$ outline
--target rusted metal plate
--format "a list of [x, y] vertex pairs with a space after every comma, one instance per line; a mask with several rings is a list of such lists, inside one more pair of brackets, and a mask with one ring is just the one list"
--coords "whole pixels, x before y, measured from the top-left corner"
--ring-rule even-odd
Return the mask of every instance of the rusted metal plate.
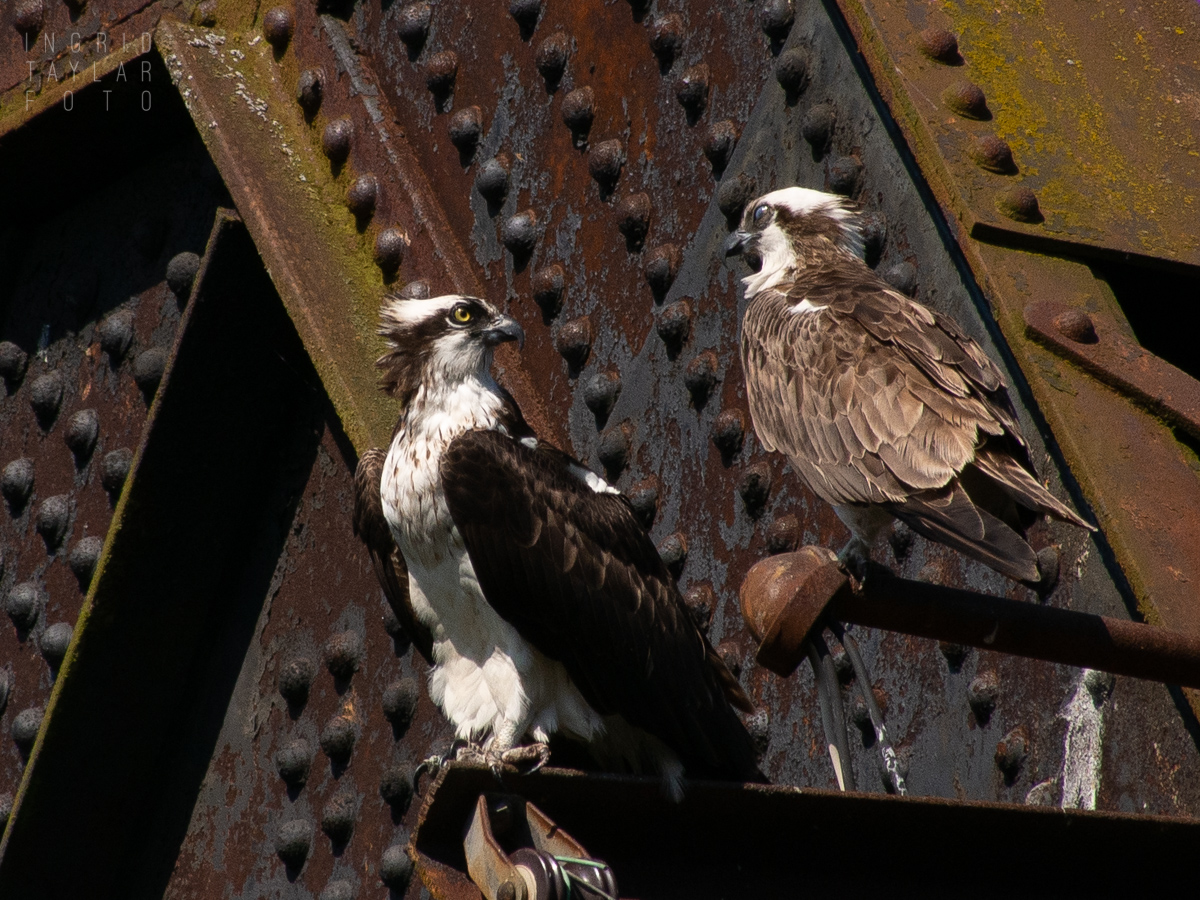
[[[869, 50], [874, 74], [895, 115], [907, 127], [923, 166], [937, 165], [948, 202], [970, 233], [982, 238], [1007, 233], [1062, 250], [1132, 254], [1147, 263], [1200, 265], [1200, 237], [1193, 226], [1200, 202], [1200, 148], [1194, 124], [1200, 112], [1200, 63], [1195, 36], [1200, 29], [1200, 10], [1195, 5], [1098, 3], [1084, 9], [1069, 0], [1052, 0], [1018, 12], [975, 1], [931, 6], [903, 0], [839, 0], [855, 36]], [[1037, 198], [1032, 205], [1013, 191], [1028, 190]]]

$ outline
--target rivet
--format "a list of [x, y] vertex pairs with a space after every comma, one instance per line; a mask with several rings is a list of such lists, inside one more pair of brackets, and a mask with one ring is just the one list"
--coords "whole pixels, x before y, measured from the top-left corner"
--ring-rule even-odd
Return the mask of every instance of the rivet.
[[983, 89], [971, 82], [962, 79], [946, 89], [942, 95], [943, 101], [950, 110], [963, 117], [978, 120], [990, 119], [991, 115]]
[[683, 45], [684, 26], [680, 15], [670, 13], [656, 18], [651, 27], [649, 41], [651, 49], [660, 64], [661, 69], [664, 73], [669, 70], [682, 49]]
[[778, 41], [787, 36], [794, 22], [795, 14], [792, 0], [767, 0], [761, 6], [759, 12], [759, 24], [764, 33], [774, 41]]
[[28, 361], [28, 354], [17, 345], [9, 341], [2, 341], [0, 345], [0, 375], [10, 387], [20, 383], [24, 376]]
[[722, 410], [713, 422], [712, 440], [727, 461], [740, 451], [744, 442], [746, 425], [744, 415], [739, 408]]
[[64, 390], [64, 384], [61, 375], [57, 372], [50, 372], [35, 379], [32, 383], [30, 389], [30, 403], [43, 430], [49, 430], [56, 418], [63, 398]]
[[170, 289], [180, 303], [185, 303], [190, 295], [192, 286], [200, 264], [200, 257], [195, 253], [187, 251], [176, 254], [169, 262], [166, 271], [166, 280]]
[[217, 0], [203, 0], [193, 9], [191, 18], [194, 24], [208, 28], [214, 27], [217, 23]]
[[861, 214], [859, 220], [860, 232], [863, 240], [865, 260], [870, 266], [876, 265], [883, 252], [888, 231], [888, 223], [884, 213], [876, 211]]
[[448, 132], [451, 141], [458, 150], [463, 161], [468, 161], [474, 153], [481, 139], [483, 131], [483, 121], [482, 110], [477, 106], [469, 106], [455, 112], [450, 117], [447, 123]]
[[342, 715], [336, 715], [329, 719], [319, 735], [320, 747], [329, 759], [338, 764], [345, 764], [349, 759], [353, 751], [357, 737], [355, 726], [352, 720]]
[[1097, 343], [1098, 339], [1092, 319], [1087, 313], [1079, 309], [1070, 309], [1059, 314], [1054, 320], [1055, 327], [1064, 336], [1076, 343], [1087, 344]]
[[286, 744], [277, 751], [274, 760], [277, 771], [283, 781], [291, 788], [295, 789], [303, 786], [306, 782], [310, 771], [313, 754], [310, 746], [307, 741], [302, 738], [297, 738]]
[[335, 847], [344, 846], [351, 838], [359, 809], [358, 798], [352, 790], [346, 787], [341, 787], [329, 798], [322, 811], [321, 828]]
[[1027, 758], [1029, 750], [1029, 742], [1028, 735], [1024, 726], [1018, 726], [1007, 734], [998, 742], [994, 758], [997, 766], [1005, 776], [1007, 782], [1011, 783], [1019, 772]]
[[919, 36], [921, 52], [931, 59], [946, 64], [952, 64], [960, 61], [957, 39], [953, 33], [943, 29], [929, 28], [922, 31]]
[[885, 282], [909, 297], [915, 297], [917, 292], [917, 271], [914, 265], [906, 261], [901, 261], [885, 269], [881, 274]]
[[649, 530], [653, 524], [657, 513], [660, 490], [660, 484], [656, 476], [649, 476], [634, 484], [626, 494], [636, 516], [644, 528]]
[[1044, 600], [1051, 593], [1058, 582], [1061, 572], [1061, 554], [1059, 548], [1054, 545], [1047, 545], [1036, 552], [1039, 580], [1035, 588], [1040, 599]]
[[503, 220], [500, 229], [500, 237], [503, 244], [516, 259], [526, 258], [534, 249], [537, 239], [537, 217], [534, 209], [527, 209]]
[[103, 549], [103, 540], [96, 536], [88, 536], [75, 543], [68, 557], [68, 566], [79, 582], [80, 589], [86, 592], [89, 587], [96, 567]]
[[551, 264], [536, 271], [533, 276], [531, 284], [534, 302], [541, 308], [543, 315], [543, 319], [547, 322], [555, 317], [561, 309], [565, 283], [565, 274], [563, 268], [557, 264]]
[[312, 845], [314, 830], [312, 823], [306, 820], [291, 820], [281, 825], [276, 842], [276, 852], [280, 859], [290, 868], [297, 869], [302, 867], [307, 858]]
[[767, 529], [765, 537], [767, 552], [771, 555], [792, 552], [799, 548], [801, 530], [798, 518], [791, 514], [786, 514], [773, 520]]
[[111, 364], [115, 366], [122, 360], [132, 344], [134, 333], [133, 313], [129, 310], [119, 310], [112, 313], [101, 322], [97, 329], [101, 348], [109, 356]]
[[44, 603], [44, 599], [38, 587], [33, 582], [24, 582], [11, 588], [5, 601], [5, 611], [18, 629], [29, 630], [35, 626]]
[[142, 352], [135, 358], [133, 366], [133, 377], [148, 405], [153, 400], [165, 371], [167, 356], [164, 350], [157, 348], [152, 348]]
[[542, 76], [548, 90], [552, 91], [556, 89], [566, 69], [570, 54], [570, 42], [566, 34], [561, 31], [556, 31], [541, 41], [536, 51], [535, 58], [535, 65]]
[[509, 0], [509, 13], [517, 23], [523, 40], [528, 40], [535, 28], [542, 13], [543, 7], [542, 0]]
[[602, 431], [599, 437], [597, 448], [597, 456], [604, 467], [610, 480], [614, 480], [628, 465], [631, 448], [632, 426], [629, 422], [621, 422]]
[[97, 413], [93, 408], [77, 411], [69, 420], [64, 435], [64, 440], [74, 457], [77, 468], [82, 468], [91, 456], [98, 438], [99, 428], [99, 418]]
[[756, 180], [740, 173], [734, 177], [724, 180], [717, 192], [717, 201], [718, 207], [726, 219], [727, 229], [732, 230], [740, 221], [745, 205], [756, 196]]
[[1105, 703], [1115, 687], [1115, 676], [1110, 673], [1093, 669], [1089, 669], [1084, 671], [1083, 680], [1084, 686], [1088, 691], [1092, 699], [1094, 706], [1099, 707]]
[[132, 452], [126, 448], [119, 448], [106, 454], [103, 460], [101, 479], [101, 484], [114, 502], [121, 491], [128, 476], [131, 467], [133, 456]]
[[591, 177], [603, 188], [611, 188], [618, 180], [624, 161], [624, 147], [619, 139], [610, 139], [596, 144], [589, 153], [588, 162]]
[[346, 880], [340, 879], [329, 881], [319, 895], [318, 900], [355, 900], [355, 891], [352, 883]]
[[52, 669], [57, 670], [61, 664], [69, 647], [73, 634], [73, 627], [67, 623], [57, 623], [45, 629], [39, 641], [39, 648], [43, 657]]
[[693, 314], [693, 309], [690, 300], [685, 297], [664, 307], [656, 322], [656, 331], [670, 352], [675, 353], [680, 349], [686, 341], [690, 333]]
[[595, 104], [594, 92], [590, 85], [570, 90], [563, 98], [561, 109], [561, 116], [564, 123], [571, 131], [576, 141], [583, 139], [589, 131], [594, 120]]
[[382, 706], [384, 714], [397, 736], [402, 736], [411, 724], [415, 716], [420, 694], [419, 686], [413, 678], [402, 678], [388, 684], [383, 693]]
[[688, 113], [690, 123], [694, 124], [694, 119], [703, 112], [707, 104], [709, 90], [710, 72], [708, 64], [700, 64], [688, 68], [680, 75], [675, 84], [675, 91], [677, 99]]
[[856, 196], [861, 187], [863, 167], [860, 161], [852, 156], [837, 158], [830, 163], [827, 178], [829, 187], [832, 192], [849, 197]]
[[324, 75], [322, 69], [305, 69], [299, 77], [297, 85], [297, 100], [309, 121], [314, 117], [319, 110], [323, 99], [323, 89]]
[[391, 277], [399, 270], [409, 245], [409, 241], [406, 232], [400, 227], [390, 227], [382, 230], [376, 236], [373, 255], [375, 263], [386, 277]]
[[11, 728], [11, 736], [23, 756], [27, 758], [32, 749], [43, 720], [43, 710], [39, 707], [32, 707], [22, 711], [15, 716]]
[[775, 67], [775, 78], [787, 94], [789, 101], [794, 101], [807, 85], [809, 68], [809, 56], [805, 48], [793, 47], [780, 54]]
[[735, 678], [741, 677], [743, 655], [739, 646], [731, 640], [726, 640], [719, 643], [715, 650], [726, 667]]
[[748, 513], [753, 517], [758, 515], [769, 499], [772, 482], [772, 473], [770, 467], [764, 462], [757, 462], [748, 466], [743, 473], [738, 484], [738, 492], [742, 499]]
[[287, 46], [294, 32], [294, 21], [292, 11], [286, 7], [279, 6], [269, 9], [263, 19], [263, 33], [268, 41], [277, 52], [282, 52]]
[[768, 749], [770, 742], [770, 716], [768, 710], [760, 707], [753, 713], [746, 717], [745, 723], [757, 753], [761, 756]]
[[568, 363], [575, 375], [585, 365], [591, 349], [593, 338], [593, 332], [589, 318], [585, 316], [564, 323], [559, 330], [555, 340], [555, 347]]
[[704, 153], [711, 165], [715, 176], [719, 177], [723, 173], [731, 158], [739, 136], [739, 130], [733, 121], [727, 119], [712, 123], [708, 132], [704, 148]]
[[401, 893], [406, 889], [411, 879], [413, 871], [413, 864], [406, 851], [407, 835], [403, 840], [391, 845], [383, 852], [379, 866], [379, 875], [382, 882], [393, 891]]
[[824, 152], [830, 145], [836, 124], [837, 116], [835, 107], [828, 103], [819, 103], [810, 108], [802, 124], [801, 130], [804, 138], [812, 146], [814, 153], [819, 154]]
[[718, 380], [719, 362], [713, 350], [704, 350], [690, 361], [685, 369], [684, 382], [693, 402], [698, 408], [702, 407], [707, 400]]
[[426, 279], [415, 279], [405, 284], [396, 294], [403, 299], [429, 299], [431, 294], [429, 283]]
[[620, 394], [622, 385], [619, 372], [612, 370], [598, 371], [584, 383], [583, 392], [584, 403], [593, 414], [598, 428], [604, 425]]
[[967, 691], [968, 702], [978, 722], [982, 725], [986, 725], [995, 709], [1000, 693], [1000, 682], [997, 674], [991, 670], [983, 670], [971, 682]]
[[407, 811], [414, 794], [414, 786], [411, 776], [405, 768], [395, 765], [385, 770], [381, 778], [380, 787], [380, 797], [392, 808], [393, 814], [402, 815]]
[[716, 598], [712, 587], [707, 583], [692, 585], [683, 596], [685, 605], [693, 621], [702, 633], [707, 634], [716, 608]]
[[45, 10], [43, 0], [23, 0], [15, 7], [13, 22], [14, 27], [19, 33], [32, 37], [40, 32], [44, 24]]
[[674, 577], [678, 578], [686, 562], [688, 551], [688, 546], [686, 538], [682, 533], [676, 532], [664, 538], [657, 546], [658, 553], [664, 564]]
[[1043, 218], [1036, 195], [1031, 189], [1024, 187], [1017, 187], [996, 196], [996, 207], [1003, 215], [1016, 221], [1028, 223], [1040, 223]]
[[616, 207], [617, 228], [625, 238], [627, 250], [634, 251], [642, 247], [650, 225], [651, 209], [651, 201], [647, 194], [639, 192], [625, 196]]
[[675, 244], [664, 244], [650, 250], [646, 255], [643, 267], [644, 275], [656, 301], [660, 302], [669, 290], [674, 281], [681, 263], [681, 252]]
[[24, 508], [31, 494], [34, 482], [34, 466], [33, 461], [27, 458], [21, 458], [7, 464], [0, 479], [0, 490], [3, 494], [14, 516], [19, 514]]
[[372, 217], [377, 206], [379, 189], [378, 182], [374, 175], [368, 173], [358, 177], [348, 190], [346, 201], [348, 209], [355, 217], [361, 229]]
[[432, 11], [430, 4], [425, 2], [407, 4], [400, 12], [398, 18], [398, 35], [411, 53], [417, 53], [425, 45], [431, 21]]
[[900, 562], [907, 558], [915, 539], [915, 533], [907, 525], [897, 522], [894, 526], [892, 532], [887, 539], [896, 561]]
[[509, 189], [510, 181], [509, 168], [510, 162], [507, 154], [500, 154], [484, 163], [480, 168], [475, 180], [476, 190], [492, 205], [498, 207], [506, 197]]
[[453, 89], [459, 65], [457, 54], [452, 49], [433, 54], [427, 61], [425, 70], [427, 88], [437, 97], [444, 97]]
[[948, 668], [951, 673], [956, 673], [960, 671], [969, 649], [966, 645], [942, 641], [939, 644], [939, 649], [946, 660]]
[[278, 689], [280, 694], [290, 706], [298, 708], [303, 706], [307, 702], [310, 686], [315, 676], [316, 668], [312, 660], [304, 656], [300, 656], [291, 659], [281, 667], [278, 677]]
[[322, 149], [327, 158], [336, 165], [340, 165], [345, 162], [349, 155], [354, 130], [352, 121], [347, 117], [342, 117], [329, 122], [322, 133]]
[[346, 680], [352, 677], [360, 668], [364, 658], [364, 649], [361, 637], [355, 631], [344, 631], [330, 636], [326, 641], [323, 648], [323, 655], [327, 669], [335, 679]]
[[1001, 174], [1014, 174], [1017, 170], [1009, 144], [998, 136], [988, 134], [973, 140], [968, 151], [971, 158], [977, 165], [985, 170]]
[[71, 513], [70, 501], [68, 495], [57, 495], [48, 498], [41, 503], [36, 515], [35, 528], [44, 540], [48, 552], [52, 553], [60, 547], [66, 535]]

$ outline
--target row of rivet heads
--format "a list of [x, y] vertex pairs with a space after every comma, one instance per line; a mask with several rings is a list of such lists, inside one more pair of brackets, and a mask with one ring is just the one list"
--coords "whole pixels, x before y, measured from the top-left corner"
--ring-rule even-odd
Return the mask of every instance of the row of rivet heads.
[[[1016, 175], [1019, 171], [1014, 159], [1010, 145], [996, 134], [988, 133], [974, 137], [967, 151], [970, 159], [980, 168], [991, 173], [1003, 175]], [[992, 117], [984, 91], [972, 82], [962, 79], [949, 86], [942, 92], [941, 99], [946, 108], [962, 118], [977, 121], [989, 121]], [[964, 61], [960, 53], [956, 35], [943, 29], [930, 28], [921, 32], [916, 38], [920, 52], [934, 62], [947, 66], [961, 66]], [[1019, 222], [1036, 223], [1043, 220], [1036, 195], [1030, 188], [1018, 186], [1001, 192], [996, 196], [995, 203], [997, 210], [1007, 217]]]
[[[323, 807], [319, 826], [339, 856], [352, 838], [360, 806], [352, 786], [336, 790]], [[362, 666], [366, 654], [361, 637], [354, 630], [332, 634], [324, 643], [322, 657], [341, 694]], [[316, 751], [304, 737], [284, 738], [273, 762], [293, 801], [308, 782]], [[340, 712], [330, 718], [319, 732], [318, 745], [337, 774], [344, 772], [350, 764], [361, 726], [352, 718]], [[420, 692], [416, 680], [404, 676], [389, 683], [383, 691], [381, 706], [396, 742], [402, 739], [414, 719]], [[297, 654], [281, 666], [276, 685], [294, 720], [301, 714], [307, 702], [318, 668], [310, 657]], [[306, 818], [290, 818], [280, 824], [274, 841], [277, 854], [291, 873], [298, 873], [311, 853], [317, 828]], [[414, 794], [414, 774], [397, 763], [387, 768], [380, 779], [379, 793], [397, 821], [408, 809]], [[383, 883], [394, 890], [403, 890], [411, 876], [411, 863], [404, 849], [408, 838], [400, 834], [382, 854], [378, 872]], [[322, 891], [321, 898], [340, 897], [351, 888], [350, 883], [336, 878]], [[399, 624], [390, 614], [385, 622], [392, 639], [403, 640]]]

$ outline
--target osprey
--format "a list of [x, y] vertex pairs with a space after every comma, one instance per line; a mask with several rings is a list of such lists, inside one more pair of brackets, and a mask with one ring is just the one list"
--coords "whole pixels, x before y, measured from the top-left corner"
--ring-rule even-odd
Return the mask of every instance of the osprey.
[[389, 299], [382, 308], [380, 331], [392, 348], [379, 361], [385, 390], [403, 406], [389, 449], [366, 452], [356, 470], [355, 530], [368, 546], [387, 599], [430, 664], [429, 695], [455, 727], [456, 735], [493, 766], [546, 761], [550, 736], [556, 733], [583, 743], [602, 766], [662, 773], [667, 791], [680, 797], [681, 775], [761, 781], [752, 740], [732, 707], [752, 711], [749, 699], [694, 623], [653, 543], [621, 494], [573, 458], [537, 439], [513, 399], [489, 374], [496, 345], [525, 338], [519, 324], [482, 299], [453, 295], [427, 299]]
[[767, 449], [782, 451], [811, 490], [829, 503], [854, 536], [841, 555], [842, 562], [861, 575], [876, 537], [896, 517], [926, 538], [943, 543], [1013, 579], [1030, 584], [1048, 581], [1054, 573], [1040, 571], [1037, 555], [1024, 538], [1025, 529], [1042, 514], [1095, 531], [1050, 494], [1038, 481], [1000, 370], [954, 321], [902, 295], [877, 276], [863, 261], [863, 242], [856, 211], [838, 196], [794, 186], [767, 194], [750, 203], [726, 245], [726, 255], [742, 254], [753, 272], [743, 280], [747, 298], [741, 345], [749, 405], [756, 433]]

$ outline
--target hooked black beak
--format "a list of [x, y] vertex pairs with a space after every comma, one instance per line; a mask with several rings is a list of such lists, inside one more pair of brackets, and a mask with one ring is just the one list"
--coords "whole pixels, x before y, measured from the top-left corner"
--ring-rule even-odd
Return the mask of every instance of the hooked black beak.
[[482, 332], [482, 337], [486, 346], [495, 346], [503, 342], [516, 341], [519, 349], [523, 349], [525, 335], [523, 329], [516, 320], [508, 316], [500, 316], [491, 327]]
[[752, 236], [748, 233], [738, 230], [732, 233], [726, 241], [724, 247], [726, 257], [742, 254], [745, 249], [747, 243]]

